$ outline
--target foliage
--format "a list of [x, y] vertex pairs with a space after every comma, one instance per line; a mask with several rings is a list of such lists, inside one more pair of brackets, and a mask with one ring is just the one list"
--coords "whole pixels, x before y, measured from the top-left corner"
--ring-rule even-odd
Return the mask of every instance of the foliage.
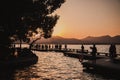
[[[4, 36], [7, 41], [8, 37], [10, 40], [14, 40], [19, 39], [24, 41], [29, 42], [30, 37], [35, 37], [37, 33], [37, 35], [38, 37], [42, 35], [43, 37], [47, 38], [51, 37], [53, 30], [53, 28], [57, 22], [57, 21], [59, 18], [59, 16], [55, 14], [54, 13], [55, 10], [61, 7], [61, 5], [66, 1], [64, 0], [11, 0], [5, 1], [7, 0], [4, 0], [0, 1], [0, 12], [1, 10], [0, 17], [0, 32], [4, 33], [0, 36]], [[1, 44], [2, 44], [2, 40], [0, 43]]]

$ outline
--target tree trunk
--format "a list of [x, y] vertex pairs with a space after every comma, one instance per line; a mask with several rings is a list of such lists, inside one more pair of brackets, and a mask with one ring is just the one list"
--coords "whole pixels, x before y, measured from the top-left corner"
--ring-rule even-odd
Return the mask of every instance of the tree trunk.
[[29, 46], [30, 51], [33, 45], [37, 40], [41, 39], [41, 35], [40, 37], [32, 41], [29, 45]]

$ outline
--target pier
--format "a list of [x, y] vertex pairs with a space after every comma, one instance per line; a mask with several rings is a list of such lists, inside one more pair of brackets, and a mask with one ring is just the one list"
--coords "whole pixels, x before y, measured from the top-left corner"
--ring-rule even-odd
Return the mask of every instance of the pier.
[[[63, 52], [81, 52], [81, 49], [77, 49], [67, 48], [67, 45], [65, 44], [34, 44], [31, 49], [35, 51], [50, 51]], [[87, 52], [87, 51], [86, 50], [86, 52]]]
[[84, 68], [84, 69], [91, 70], [103, 71], [109, 73], [115, 73], [115, 74], [120, 72], [120, 54], [118, 53], [116, 53], [117, 57], [112, 60], [111, 61], [109, 53], [103, 52], [98, 52], [96, 53], [96, 57], [97, 58], [93, 59], [93, 56], [92, 56], [90, 51], [86, 50], [84, 50], [84, 53], [80, 47], [80, 49], [76, 49], [68, 48], [67, 45], [63, 44], [35, 44], [32, 46], [32, 50], [38, 51], [42, 51], [46, 52], [50, 51], [63, 52], [64, 55], [68, 57], [72, 57], [75, 58], [80, 59], [82, 55], [83, 61], [81, 62]]
[[[80, 62], [83, 66], [84, 70], [87, 70], [92, 71], [90, 70], [100, 72], [106, 72], [108, 74], [115, 74], [116, 75], [117, 73], [117, 76], [120, 72], [120, 54], [117, 54], [117, 57], [112, 60], [110, 58], [109, 53], [105, 53], [101, 52], [96, 53], [96, 57], [94, 60], [93, 57], [90, 53], [91, 52], [86, 53], [82, 53], [70, 52], [64, 52], [64, 55], [70, 57], [77, 58], [81, 61]], [[83, 58], [83, 60], [82, 61], [79, 59]]]

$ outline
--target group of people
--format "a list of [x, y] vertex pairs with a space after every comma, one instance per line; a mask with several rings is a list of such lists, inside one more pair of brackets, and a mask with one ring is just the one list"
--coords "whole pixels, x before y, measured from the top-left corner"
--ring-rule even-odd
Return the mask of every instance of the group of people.
[[57, 49], [61, 50], [62, 48], [62, 44], [36, 44], [32, 46], [33, 50], [35, 47], [35, 49], [44, 50]]
[[[115, 57], [117, 57], [115, 44], [111, 44], [109, 48], [109, 56], [112, 61]], [[95, 44], [92, 45], [94, 46], [89, 48], [92, 50], [91, 53], [93, 60], [96, 60], [97, 49]], [[82, 44], [81, 49], [81, 51], [84, 52], [84, 46]]]

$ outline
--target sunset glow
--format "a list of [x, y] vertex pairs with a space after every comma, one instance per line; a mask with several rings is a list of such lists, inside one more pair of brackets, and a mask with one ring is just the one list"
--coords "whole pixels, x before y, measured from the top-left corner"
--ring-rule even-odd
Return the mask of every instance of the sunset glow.
[[111, 36], [120, 35], [120, 1], [118, 0], [66, 0], [65, 4], [63, 4], [61, 8], [57, 10], [57, 14], [60, 15], [60, 18], [57, 23], [55, 28], [54, 29], [53, 35], [56, 35], [69, 38], [83, 38], [89, 36], [98, 36], [109, 35]]
[[53, 36], [64, 36], [65, 31], [65, 27], [62, 25], [60, 25], [54, 28]]

